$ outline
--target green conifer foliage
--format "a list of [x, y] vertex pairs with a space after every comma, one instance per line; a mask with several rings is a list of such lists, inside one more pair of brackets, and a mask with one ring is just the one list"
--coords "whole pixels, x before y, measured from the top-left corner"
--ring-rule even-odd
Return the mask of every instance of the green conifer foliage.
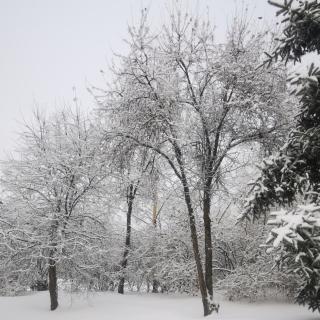
[[[247, 200], [241, 217], [252, 220], [265, 216], [270, 208], [274, 206], [281, 206], [286, 209], [271, 213], [269, 224], [275, 225], [267, 241], [270, 245], [270, 250], [278, 250], [281, 260], [286, 266], [289, 272], [294, 272], [301, 278], [301, 283], [296, 300], [298, 304], [307, 305], [311, 309], [320, 311], [320, 167], [320, 69], [312, 63], [307, 76], [297, 75], [289, 80], [294, 87], [293, 93], [300, 99], [299, 111], [295, 127], [289, 134], [285, 144], [278, 153], [263, 161], [261, 168], [261, 174], [253, 184], [250, 196]], [[311, 52], [320, 53], [320, 1], [301, 1], [297, 4], [291, 0], [281, 3], [268, 1], [279, 8], [278, 15], [283, 15], [285, 27], [283, 31], [283, 37], [278, 39], [278, 45], [272, 54], [267, 54], [268, 58], [265, 64], [269, 65], [278, 59], [296, 62], [301, 61], [302, 56]]]

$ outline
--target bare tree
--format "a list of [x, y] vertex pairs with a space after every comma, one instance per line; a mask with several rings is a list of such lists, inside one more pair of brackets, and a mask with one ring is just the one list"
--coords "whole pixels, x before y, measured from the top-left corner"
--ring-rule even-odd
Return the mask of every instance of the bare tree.
[[[176, 11], [158, 33], [152, 33], [148, 25], [146, 11], [142, 15], [140, 25], [131, 28], [129, 41], [130, 53], [126, 56], [121, 56], [119, 66], [114, 67], [116, 81], [113, 88], [96, 97], [113, 122], [109, 128], [110, 135], [119, 136], [137, 146], [149, 149], [162, 157], [174, 173], [175, 178], [181, 185], [189, 219], [190, 231], [205, 316], [214, 310], [218, 311], [218, 306], [213, 300], [211, 201], [215, 188], [227, 170], [236, 164], [238, 160], [237, 156], [241, 151], [240, 146], [274, 138], [282, 130], [286, 114], [285, 101], [286, 97], [285, 70], [280, 64], [268, 70], [258, 68], [262, 61], [264, 47], [268, 45], [266, 33], [251, 33], [245, 20], [235, 20], [224, 45], [217, 45], [214, 41], [213, 30], [209, 23]], [[203, 228], [200, 232], [205, 236], [204, 269], [199, 244], [195, 213], [196, 205], [194, 195], [195, 191], [201, 195], [201, 204], [203, 219]]]
[[96, 189], [105, 176], [103, 159], [100, 153], [100, 147], [94, 134], [93, 128], [87, 120], [81, 117], [80, 112], [62, 111], [47, 119], [38, 112], [35, 113], [34, 123], [25, 127], [25, 131], [21, 135], [21, 146], [19, 150], [19, 157], [5, 162], [2, 182], [11, 202], [11, 210], [16, 214], [16, 220], [7, 233], [8, 239], [16, 244], [12, 251], [11, 262], [20, 257], [26, 266], [32, 267], [33, 260], [45, 262], [48, 270], [51, 310], [55, 310], [58, 306], [57, 273], [58, 264], [62, 267], [65, 261], [76, 261], [76, 257], [85, 254], [90, 255], [90, 247], [97, 238], [90, 226], [93, 224], [99, 227], [99, 218], [86, 212], [86, 202], [92, 191]]
[[140, 150], [127, 143], [121, 143], [124, 142], [118, 139], [109, 140], [110, 144], [109, 152], [111, 155], [110, 163], [115, 172], [112, 174], [118, 174], [117, 182], [125, 186], [120, 189], [125, 189], [126, 209], [126, 222], [125, 245], [122, 259], [120, 264], [121, 270], [121, 274], [118, 286], [118, 293], [123, 294], [124, 292], [125, 277], [124, 273], [128, 264], [128, 256], [130, 252], [132, 228], [131, 224], [133, 211], [133, 206], [141, 180], [143, 179], [149, 167], [151, 167], [152, 161], [148, 158], [149, 150]]

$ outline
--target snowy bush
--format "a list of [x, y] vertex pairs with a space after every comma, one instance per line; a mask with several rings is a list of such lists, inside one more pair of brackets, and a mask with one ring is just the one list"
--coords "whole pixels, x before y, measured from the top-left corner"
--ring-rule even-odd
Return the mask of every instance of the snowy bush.
[[[279, 267], [275, 266], [274, 261], [275, 255], [267, 254], [265, 248], [262, 247], [266, 234], [270, 231], [270, 227], [263, 224], [253, 224], [245, 223], [235, 226], [228, 222], [233, 227], [226, 228], [224, 225], [220, 226], [219, 240], [215, 247], [218, 252], [223, 238], [224, 244], [224, 256], [228, 255], [228, 259], [217, 256], [220, 268], [218, 266], [216, 273], [218, 277], [217, 288], [223, 291], [226, 297], [231, 300], [241, 300], [243, 299], [251, 301], [271, 300], [275, 299], [292, 300], [297, 283], [294, 276], [287, 273]], [[220, 263], [231, 260], [226, 265]]]
[[162, 226], [162, 230], [156, 230], [150, 226], [139, 230], [139, 233], [134, 235], [132, 246], [129, 256], [129, 262], [126, 271], [126, 277], [129, 287], [133, 290], [149, 291], [153, 289], [153, 282], [155, 279], [161, 292], [176, 292], [193, 294], [199, 290], [196, 275], [196, 267], [194, 262], [192, 248], [189, 240], [185, 232], [186, 225], [181, 226], [178, 217], [172, 218], [175, 223], [173, 226]]
[[217, 287], [223, 291], [226, 297], [230, 300], [240, 300], [244, 299], [251, 302], [278, 299], [291, 300], [295, 293], [295, 289], [297, 284], [295, 277], [279, 269], [275, 268], [273, 270], [272, 260], [268, 255], [264, 254], [258, 258], [256, 262], [252, 263], [247, 263], [230, 272], [225, 279], [221, 280], [217, 283]]

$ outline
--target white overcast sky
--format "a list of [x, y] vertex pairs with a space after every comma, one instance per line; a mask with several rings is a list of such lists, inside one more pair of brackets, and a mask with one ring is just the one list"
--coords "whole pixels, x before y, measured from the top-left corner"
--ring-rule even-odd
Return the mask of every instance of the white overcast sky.
[[[100, 69], [106, 70], [114, 52], [122, 52], [126, 47], [123, 41], [127, 33], [127, 26], [138, 19], [141, 9], [145, 7], [149, 8], [153, 23], [159, 26], [166, 14], [166, 8], [170, 2], [165, 0], [152, 0], [148, 1], [132, 0], [0, 0], [0, 159], [13, 149], [16, 133], [20, 130], [23, 119], [28, 119], [37, 105], [42, 109], [49, 111], [64, 105], [71, 105], [75, 88], [83, 109], [91, 110], [94, 106], [93, 100], [85, 89], [90, 84], [97, 85], [102, 84]], [[181, 0], [182, 5], [197, 11], [201, 14], [206, 12], [208, 7], [212, 23], [216, 25], [216, 38], [222, 40], [228, 23], [237, 8], [241, 8], [243, 3], [247, 4], [253, 21], [270, 24], [274, 23], [275, 8], [271, 7], [266, 0]]]

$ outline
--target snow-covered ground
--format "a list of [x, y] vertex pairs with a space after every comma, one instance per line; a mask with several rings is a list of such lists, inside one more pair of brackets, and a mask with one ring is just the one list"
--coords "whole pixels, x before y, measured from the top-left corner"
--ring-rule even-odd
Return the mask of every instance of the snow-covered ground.
[[[47, 291], [26, 296], [14, 297], [0, 297], [0, 319], [5, 320], [45, 320], [49, 319], [60, 320], [105, 320], [109, 319], [116, 320], [174, 320], [203, 319], [200, 299], [197, 297], [175, 296], [162, 294], [131, 294], [121, 295], [114, 293], [102, 293], [86, 296], [71, 296], [65, 293], [60, 293], [60, 308], [53, 312], [48, 310], [49, 303]], [[312, 320], [319, 319], [319, 315], [315, 313], [311, 313], [305, 308], [295, 305], [279, 303], [280, 304], [254, 304], [234, 303], [226, 301], [220, 301], [221, 309], [218, 315], [215, 314], [205, 319], [234, 320]]]

